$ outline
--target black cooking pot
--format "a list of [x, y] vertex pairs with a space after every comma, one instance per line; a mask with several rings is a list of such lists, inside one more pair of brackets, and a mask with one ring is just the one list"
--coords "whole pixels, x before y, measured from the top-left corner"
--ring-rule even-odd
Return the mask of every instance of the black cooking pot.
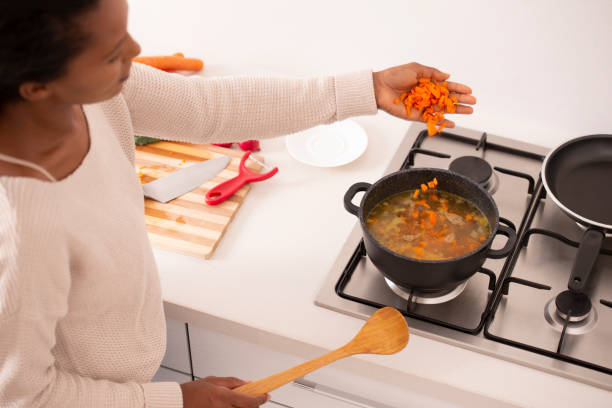
[[[510, 253], [516, 241], [516, 231], [499, 223], [498, 209], [491, 195], [476, 183], [464, 176], [447, 170], [428, 168], [413, 168], [392, 173], [371, 184], [363, 182], [352, 185], [344, 195], [344, 204], [347, 211], [357, 216], [360, 221], [367, 255], [383, 275], [399, 286], [424, 291], [432, 291], [453, 288], [469, 278], [481, 267], [486, 258], [503, 258]], [[404, 191], [418, 189], [424, 183], [430, 181], [435, 177], [438, 181], [438, 189], [457, 195], [470, 201], [485, 215], [491, 227], [491, 234], [477, 249], [460, 257], [443, 260], [423, 260], [407, 257], [394, 252], [381, 245], [368, 231], [365, 220], [370, 211], [380, 202], [391, 196]], [[491, 249], [492, 241], [497, 234], [506, 235], [508, 239], [504, 247], [498, 250]], [[357, 193], [366, 190], [359, 207], [353, 204], [352, 200]]]

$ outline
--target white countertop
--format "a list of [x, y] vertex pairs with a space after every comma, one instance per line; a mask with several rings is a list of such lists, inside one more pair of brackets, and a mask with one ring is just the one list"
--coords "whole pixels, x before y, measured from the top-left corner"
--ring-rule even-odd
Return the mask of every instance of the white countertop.
[[[597, 45], [612, 36], [608, 18], [612, 13], [612, 3], [605, 0], [559, 6], [559, 2], [496, 3], [495, 8], [488, 2], [401, 2], [333, 1], [290, 2], [278, 0], [214, 2], [190, 1], [130, 0], [130, 26], [133, 36], [142, 43], [143, 55], [179, 52], [205, 59], [204, 75], [267, 73], [298, 75], [322, 74], [370, 67], [378, 69], [415, 60], [452, 72], [454, 79], [471, 85], [478, 100], [474, 116], [454, 118], [458, 125], [550, 147], [568, 138], [596, 132], [612, 133], [612, 118], [607, 101], [612, 93], [612, 82], [608, 80], [612, 57]], [[205, 321], [208, 317], [255, 332], [264, 331], [300, 343], [331, 350], [347, 342], [363, 324], [362, 320], [315, 306], [314, 300], [356, 218], [345, 211], [341, 200], [347, 188], [357, 181], [373, 182], [381, 176], [409, 124], [383, 113], [355, 119], [369, 134], [369, 146], [361, 158], [343, 167], [323, 169], [300, 164], [288, 155], [284, 138], [261, 141], [261, 153], [267, 162], [281, 169], [273, 178], [254, 185], [210, 261], [155, 250], [168, 315], [179, 319]], [[395, 369], [436, 384], [447, 385], [524, 406], [582, 406], [587, 396], [590, 406], [612, 406], [610, 392], [412, 334], [408, 347], [393, 357], [359, 356], [384, 368]]]

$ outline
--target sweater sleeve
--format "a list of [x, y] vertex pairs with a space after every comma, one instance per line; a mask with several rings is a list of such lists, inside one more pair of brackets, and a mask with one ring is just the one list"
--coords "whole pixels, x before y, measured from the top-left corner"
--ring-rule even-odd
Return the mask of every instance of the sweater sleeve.
[[[54, 210], [52, 205], [41, 206], [42, 200], [31, 205], [45, 210], [30, 211], [12, 203], [2, 183], [0, 183], [0, 407], [24, 408], [49, 407], [144, 407], [151, 408], [182, 407], [182, 395], [178, 383], [152, 383], [140, 384], [136, 382], [119, 383], [99, 378], [90, 378], [61, 368], [56, 362], [52, 351], [56, 343], [56, 326], [68, 310], [67, 301], [70, 288], [70, 262], [68, 254], [53, 236], [57, 229], [50, 220]], [[35, 224], [35, 230], [27, 231]]]
[[341, 75], [302, 79], [292, 78], [252, 77], [220, 77], [210, 78], [169, 74], [150, 67], [135, 63], [132, 68], [131, 75], [122, 92], [129, 109], [135, 133], [140, 135], [193, 143], [232, 142], [250, 139], [259, 139], [287, 134], [322, 124], [344, 119], [353, 116], [377, 113], [377, 108], [374, 93], [371, 69]]

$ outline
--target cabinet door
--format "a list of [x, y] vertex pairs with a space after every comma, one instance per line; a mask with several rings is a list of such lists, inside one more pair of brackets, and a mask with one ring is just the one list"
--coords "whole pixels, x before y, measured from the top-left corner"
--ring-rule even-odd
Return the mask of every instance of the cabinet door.
[[188, 349], [188, 343], [185, 323], [177, 320], [166, 317], [167, 335], [167, 343], [166, 352], [161, 364], [161, 365], [191, 376], [191, 370], [190, 357]]
[[[403, 408], [407, 407], [454, 408], [463, 406], [480, 407], [507, 407], [507, 405], [436, 383], [430, 382], [408, 375], [404, 377], [401, 373], [394, 373], [394, 378], [387, 378], [387, 374], [365, 362], [354, 360], [352, 364], [335, 363], [315, 371], [294, 383], [290, 383], [271, 392], [271, 401], [266, 404], [266, 408], [286, 407], [293, 408], [311, 408], [315, 407], [336, 408]], [[304, 362], [316, 356], [305, 357], [298, 352], [292, 354], [293, 345], [290, 340], [280, 339], [270, 334], [254, 332], [253, 338], [245, 338], [244, 332], [233, 336], [230, 329], [224, 328], [224, 333], [195, 326], [190, 323], [189, 332], [194, 375], [200, 378], [208, 376], [233, 376], [246, 380], [258, 380]]]
[[[246, 380], [257, 380], [304, 362], [303, 358], [283, 352], [273, 350], [260, 344], [213, 331], [190, 325], [189, 330], [193, 367], [196, 378], [202, 378], [208, 376], [233, 376]], [[334, 390], [311, 382], [301, 378], [301, 384], [291, 383], [270, 392], [272, 399], [264, 407], [310, 408], [314, 407], [337, 408], [355, 408], [356, 406], [364, 408], [400, 408], [377, 403], [363, 404], [367, 399]], [[319, 371], [325, 371], [333, 377], [330, 367], [325, 367]]]
[[295, 408], [310, 408], [314, 407], [335, 408], [400, 408], [400, 406], [391, 406], [375, 401], [369, 400], [359, 396], [311, 382], [302, 378], [286, 386], [274, 393], [270, 402], [274, 403], [281, 406]]
[[251, 381], [263, 378], [297, 364], [304, 363], [303, 359], [290, 355], [272, 350], [259, 344], [228, 335], [189, 324], [189, 332], [194, 376], [201, 378], [211, 376], [231, 376]]

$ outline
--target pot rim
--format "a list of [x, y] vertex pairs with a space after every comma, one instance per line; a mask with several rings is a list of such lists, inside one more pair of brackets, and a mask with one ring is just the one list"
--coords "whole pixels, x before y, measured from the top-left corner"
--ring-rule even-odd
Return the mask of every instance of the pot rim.
[[[371, 235], [365, 223], [365, 218], [363, 212], [363, 206], [359, 205], [359, 217], [362, 229], [368, 236], [372, 242], [385, 252], [404, 260], [427, 264], [441, 264], [459, 261], [467, 258], [490, 246], [497, 233], [499, 225], [499, 212], [496, 204], [490, 193], [484, 189], [477, 183], [465, 176], [455, 172], [445, 169], [425, 167], [411, 168], [396, 171], [384, 176], [372, 184], [368, 189], [362, 199], [362, 203], [365, 202], [366, 198], [375, 187], [391, 177], [395, 176], [399, 173], [410, 172], [431, 171], [450, 174], [451, 176], [460, 178], [478, 188], [484, 195], [488, 197], [493, 207], [495, 216], [495, 226], [491, 230], [489, 237], [476, 249], [458, 257], [439, 260], [426, 260], [415, 258], [405, 256], [390, 250], [386, 247], [379, 243], [379, 241]], [[477, 207], [481, 212], [483, 211]]]

